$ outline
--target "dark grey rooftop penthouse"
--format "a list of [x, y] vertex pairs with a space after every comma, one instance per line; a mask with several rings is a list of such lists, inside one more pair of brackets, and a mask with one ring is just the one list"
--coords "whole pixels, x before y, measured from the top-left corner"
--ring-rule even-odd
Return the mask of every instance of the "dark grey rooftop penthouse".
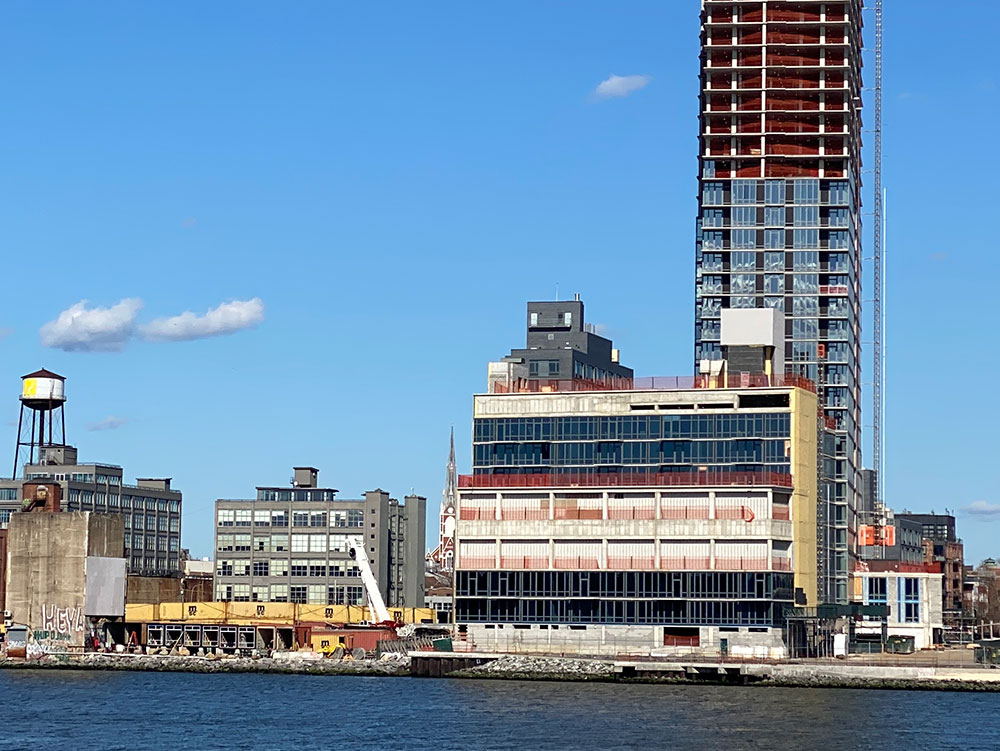
[[585, 323], [583, 302], [577, 297], [572, 301], [528, 302], [527, 307], [527, 332], [525, 349], [513, 349], [507, 361], [523, 363], [529, 378], [554, 379], [570, 379], [579, 378], [602, 381], [615, 377], [633, 378], [633, 370], [620, 364], [618, 350], [614, 349], [610, 340], [597, 334], [592, 326]]

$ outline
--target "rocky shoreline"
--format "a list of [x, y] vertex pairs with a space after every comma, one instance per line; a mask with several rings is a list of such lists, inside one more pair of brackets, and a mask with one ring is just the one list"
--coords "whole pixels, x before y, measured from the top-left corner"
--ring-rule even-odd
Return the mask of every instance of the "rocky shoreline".
[[1000, 692], [1000, 684], [995, 682], [964, 680], [943, 680], [856, 678], [825, 676], [812, 679], [801, 679], [773, 678], [751, 685], [794, 688], [827, 688], [850, 689], [928, 691], [964, 692], [980, 692], [995, 693]]
[[292, 656], [285, 659], [237, 657], [217, 657], [145, 655], [119, 655], [95, 653], [82, 655], [52, 655], [30, 660], [12, 659], [0, 659], [0, 669], [24, 670], [47, 669], [163, 672], [214, 673], [258, 673], [281, 674], [403, 676], [409, 676], [409, 661], [405, 655], [386, 655], [382, 659], [350, 660], [316, 659]]
[[[883, 668], [861, 665], [788, 664], [731, 666], [729, 674], [695, 673], [675, 670], [622, 675], [611, 660], [541, 656], [505, 655], [483, 664], [446, 673], [448, 678], [536, 681], [654, 683], [688, 685], [743, 685], [763, 687], [830, 688], [983, 692], [1000, 692], [1000, 672], [985, 669]], [[41, 669], [209, 673], [242, 673], [381, 676], [388, 677], [410, 676], [410, 658], [404, 654], [383, 655], [381, 659], [336, 660], [309, 653], [286, 653], [275, 657], [258, 657], [94, 654], [76, 655], [51, 655], [31, 660], [0, 658], [0, 670], [37, 670]]]
[[496, 660], [474, 667], [448, 673], [448, 677], [463, 678], [489, 678], [513, 680], [599, 681], [615, 681], [614, 664], [607, 661], [577, 658], [506, 655]]
[[613, 661], [571, 658], [506, 655], [491, 662], [449, 673], [448, 677], [471, 679], [566, 681], [606, 681], [687, 685], [732, 685], [764, 687], [811, 688], [843, 688], [847, 689], [994, 692], [1000, 692], [1000, 672], [981, 668], [959, 670], [926, 668], [884, 668], [861, 665], [783, 664], [750, 666], [744, 671], [735, 666], [726, 675], [707, 673], [694, 674], [683, 671], [643, 672], [633, 675], [623, 675], [617, 672]]

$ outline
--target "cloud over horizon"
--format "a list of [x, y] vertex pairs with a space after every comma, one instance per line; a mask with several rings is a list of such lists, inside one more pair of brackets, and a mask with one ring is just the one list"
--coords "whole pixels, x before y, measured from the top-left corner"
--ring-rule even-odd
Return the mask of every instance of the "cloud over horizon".
[[68, 352], [81, 351], [115, 352], [121, 350], [134, 333], [136, 316], [143, 306], [142, 300], [138, 298], [127, 298], [110, 307], [87, 307], [87, 300], [81, 300], [60, 313], [56, 319], [43, 325], [40, 330], [41, 343], [47, 347], [61, 349]]
[[159, 318], [141, 327], [141, 333], [145, 339], [153, 341], [183, 341], [230, 334], [259, 325], [264, 317], [264, 306], [260, 297], [244, 301], [237, 300], [223, 303], [201, 315], [188, 311], [176, 316]]
[[594, 89], [593, 96], [598, 99], [619, 98], [624, 97], [647, 86], [652, 81], [651, 76], [645, 75], [634, 75], [620, 76], [612, 74]]
[[994, 504], [984, 500], [977, 500], [964, 507], [962, 510], [966, 513], [970, 515], [985, 517], [996, 517], [1000, 518], [1000, 504]]
[[99, 421], [87, 423], [85, 426], [86, 430], [91, 431], [115, 430], [124, 426], [128, 423], [127, 419], [111, 416], [109, 416]]
[[264, 305], [260, 298], [225, 302], [201, 315], [189, 311], [173, 316], [157, 318], [147, 324], [138, 324], [136, 319], [143, 306], [141, 298], [127, 298], [110, 307], [88, 307], [88, 300], [81, 300], [60, 313], [57, 318], [44, 324], [39, 332], [43, 346], [60, 349], [69, 352], [120, 352], [130, 340], [138, 337], [150, 341], [185, 341], [233, 333], [256, 326], [264, 319]]

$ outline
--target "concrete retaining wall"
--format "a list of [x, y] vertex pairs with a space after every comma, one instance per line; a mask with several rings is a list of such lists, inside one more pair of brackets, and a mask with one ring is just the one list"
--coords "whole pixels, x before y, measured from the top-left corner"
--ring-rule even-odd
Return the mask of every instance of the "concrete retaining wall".
[[82, 648], [89, 634], [87, 618], [87, 557], [124, 559], [124, 527], [122, 517], [88, 512], [61, 512], [57, 513], [18, 513], [12, 515], [8, 531], [9, 563], [7, 574], [7, 609], [12, 612], [14, 622], [27, 625], [30, 633], [28, 648], [35, 655], [59, 652]]

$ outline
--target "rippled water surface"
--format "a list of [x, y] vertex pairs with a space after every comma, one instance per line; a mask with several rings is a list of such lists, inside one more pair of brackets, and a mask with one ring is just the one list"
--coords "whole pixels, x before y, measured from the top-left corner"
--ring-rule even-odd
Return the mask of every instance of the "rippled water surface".
[[234, 674], [164, 674], [58, 671], [1, 671], [0, 684], [5, 720], [0, 727], [0, 749], [60, 748], [144, 751], [159, 749], [344, 749], [356, 751], [371, 749], [654, 749], [659, 748], [758, 749], [1000, 749], [1000, 694], [696, 686], [635, 685]]

